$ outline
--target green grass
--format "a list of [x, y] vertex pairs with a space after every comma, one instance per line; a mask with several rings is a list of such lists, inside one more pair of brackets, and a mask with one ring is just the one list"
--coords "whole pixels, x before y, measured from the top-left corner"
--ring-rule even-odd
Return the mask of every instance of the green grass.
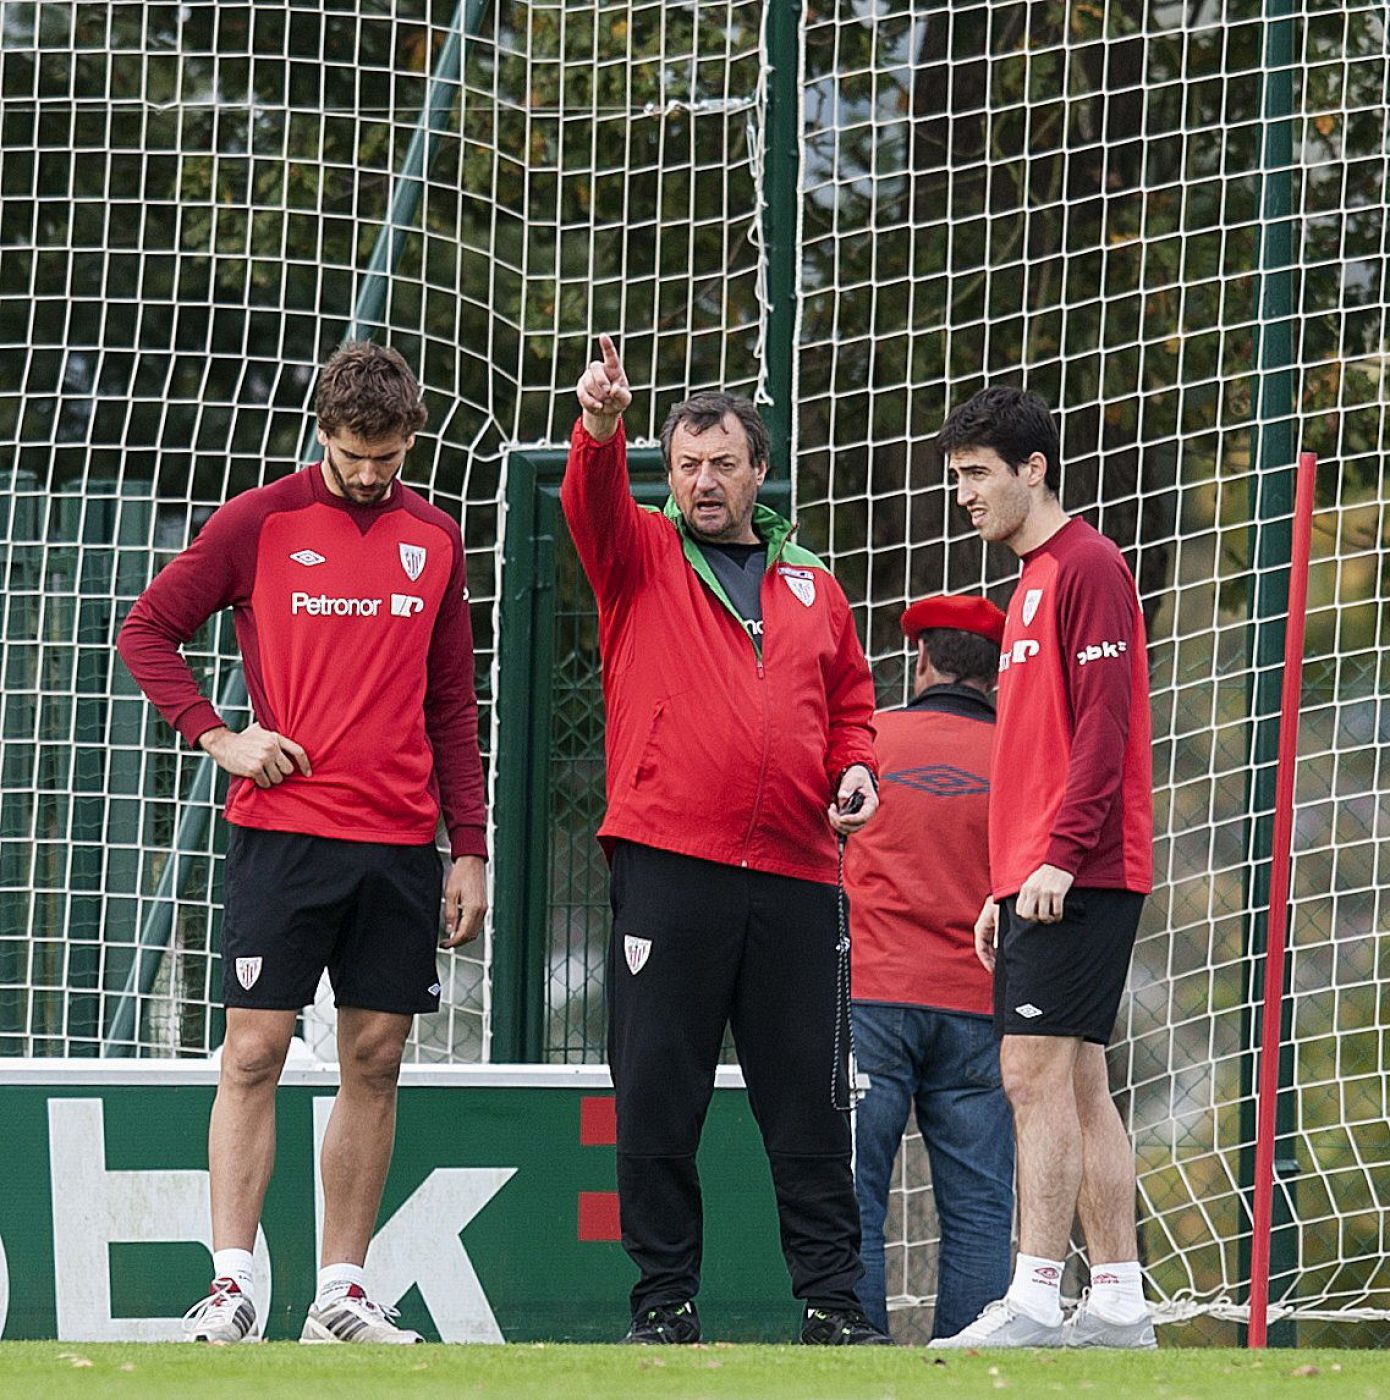
[[670, 1349], [556, 1345], [303, 1348], [291, 1342], [223, 1349], [163, 1344], [0, 1343], [0, 1395], [53, 1397], [126, 1396], [308, 1400], [323, 1397], [495, 1396], [513, 1400], [623, 1400], [627, 1397], [691, 1400], [917, 1400], [921, 1397], [1092, 1395], [1110, 1400], [1241, 1400], [1245, 1397], [1354, 1396], [1361, 1400], [1390, 1400], [1390, 1356], [1366, 1351], [1283, 1351], [1260, 1354], [1214, 1349], [1167, 1350], [1156, 1353], [1048, 1353], [940, 1354], [917, 1349], [834, 1351], [785, 1346], [708, 1346]]

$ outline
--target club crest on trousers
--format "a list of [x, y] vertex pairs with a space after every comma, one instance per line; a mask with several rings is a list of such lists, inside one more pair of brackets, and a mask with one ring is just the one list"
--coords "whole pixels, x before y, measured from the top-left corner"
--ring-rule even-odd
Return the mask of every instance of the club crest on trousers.
[[653, 944], [650, 939], [627, 935], [624, 938], [624, 950], [626, 959], [630, 972], [634, 975], [638, 974], [646, 964]]
[[235, 961], [235, 970], [238, 981], [244, 990], [250, 990], [259, 978], [262, 969], [263, 959], [259, 957], [238, 957]]

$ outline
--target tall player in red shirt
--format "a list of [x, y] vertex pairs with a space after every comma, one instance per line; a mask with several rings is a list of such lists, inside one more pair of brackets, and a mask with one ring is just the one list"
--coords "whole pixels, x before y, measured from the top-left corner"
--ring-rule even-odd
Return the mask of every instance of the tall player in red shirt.
[[[989, 815], [991, 894], [976, 925], [977, 951], [995, 974], [995, 1017], [1004, 1086], [1015, 1117], [1019, 1205], [1019, 1250], [1009, 1291], [961, 1332], [932, 1346], [1155, 1346], [1142, 1288], [1135, 1221], [1133, 1150], [1110, 1095], [1104, 1049], [1116, 1019], [1144, 898], [1152, 889], [1152, 786], [1145, 630], [1133, 579], [1115, 545], [1061, 507], [1059, 435], [1046, 404], [1034, 394], [998, 386], [982, 391], [950, 414], [938, 438], [956, 484], [958, 500], [985, 541], [1007, 545], [1024, 563], [1004, 629]], [[1079, 1214], [1090, 1258], [1091, 1292], [1064, 1327], [1059, 1288], [1073, 1220]]]
[[[222, 953], [226, 1032], [208, 1142], [215, 1282], [186, 1318], [189, 1339], [228, 1344], [259, 1335], [251, 1256], [274, 1157], [276, 1086], [298, 1015], [327, 968], [337, 1001], [341, 1083], [322, 1147], [324, 1218], [319, 1289], [302, 1331], [308, 1341], [417, 1342], [366, 1294], [363, 1266], [393, 1148], [398, 1067], [414, 1013], [437, 1010], [441, 870], [434, 837], [442, 815], [453, 859], [444, 887], [447, 948], [476, 938], [485, 915], [485, 818], [462, 537], [457, 524], [398, 479], [425, 414], [416, 380], [398, 353], [367, 343], [348, 343], [323, 368], [316, 403], [323, 461], [223, 504], [137, 601], [117, 640], [127, 667], [167, 722], [230, 775]], [[232, 606], [255, 722], [235, 733], [207, 700], [179, 650], [213, 614]]]

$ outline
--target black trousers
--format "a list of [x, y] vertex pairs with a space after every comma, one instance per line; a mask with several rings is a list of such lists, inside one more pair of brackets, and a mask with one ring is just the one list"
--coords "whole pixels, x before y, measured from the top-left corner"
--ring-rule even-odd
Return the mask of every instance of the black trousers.
[[694, 1297], [700, 1285], [703, 1207], [695, 1158], [726, 1026], [731, 1024], [752, 1107], [770, 1163], [779, 1214], [781, 1242], [795, 1296], [817, 1307], [858, 1310], [860, 1226], [853, 1182], [849, 1120], [831, 1104], [837, 926], [834, 887], [692, 858], [624, 841], [614, 851], [611, 887], [614, 923], [608, 958], [609, 1055], [616, 1092], [617, 1168], [623, 1245], [641, 1274], [631, 1296], [633, 1312]]

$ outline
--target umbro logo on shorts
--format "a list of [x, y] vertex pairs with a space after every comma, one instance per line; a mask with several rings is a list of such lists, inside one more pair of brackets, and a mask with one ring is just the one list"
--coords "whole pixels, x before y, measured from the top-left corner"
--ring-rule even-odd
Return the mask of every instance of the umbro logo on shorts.
[[436, 980], [428, 989], [428, 994], [432, 996], [438, 997], [441, 993], [442, 988], [440, 983]]
[[1030, 1003], [1025, 1003], [1014, 1008], [1015, 1013], [1028, 1019], [1032, 1019], [1042, 1015], [1043, 1013], [1041, 1009]]
[[263, 957], [238, 957], [235, 961], [235, 970], [238, 982], [246, 990], [250, 990], [259, 978], [262, 969]]
[[624, 939], [624, 947], [626, 959], [630, 972], [634, 975], [638, 974], [645, 965], [651, 951], [652, 943], [650, 939], [643, 938], [627, 935]]
[[309, 567], [325, 563], [326, 558], [313, 550], [306, 548], [290, 554], [291, 560], [304, 566]]

